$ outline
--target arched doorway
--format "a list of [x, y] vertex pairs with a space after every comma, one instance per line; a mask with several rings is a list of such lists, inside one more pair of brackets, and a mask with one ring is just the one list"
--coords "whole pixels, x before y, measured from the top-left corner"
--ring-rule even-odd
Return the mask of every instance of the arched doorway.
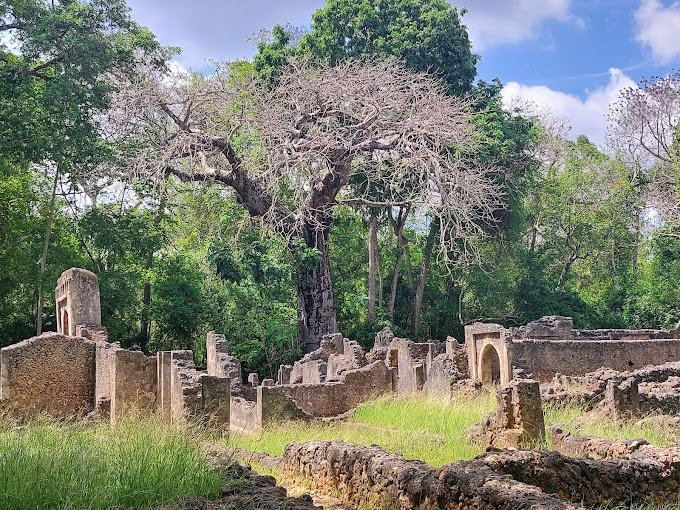
[[62, 331], [64, 335], [69, 336], [70, 336], [69, 322], [69, 318], [67, 310], [63, 310], [62, 315]]
[[500, 358], [499, 354], [494, 346], [489, 344], [484, 347], [481, 355], [480, 370], [482, 382], [486, 384], [498, 384], [501, 380], [501, 371]]

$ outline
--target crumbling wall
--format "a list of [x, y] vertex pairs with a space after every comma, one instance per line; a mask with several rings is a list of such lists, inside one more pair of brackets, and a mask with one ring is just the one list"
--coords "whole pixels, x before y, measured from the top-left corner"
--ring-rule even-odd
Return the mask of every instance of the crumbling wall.
[[544, 417], [542, 409], [539, 382], [534, 380], [516, 379], [506, 386], [496, 386], [497, 410], [493, 413], [489, 414], [481, 424], [470, 428], [469, 433], [471, 439], [484, 444], [500, 448], [534, 448], [543, 444], [545, 440], [545, 432]]
[[356, 341], [351, 341], [343, 337], [341, 333], [323, 335], [319, 349], [307, 354], [291, 367], [287, 366], [280, 368], [277, 380], [278, 384], [317, 384], [340, 380], [345, 372], [363, 367], [367, 364], [365, 352]]
[[228, 431], [230, 426], [230, 394], [231, 382], [229, 378], [204, 374], [201, 378], [202, 387], [201, 392], [203, 423], [211, 427]]
[[327, 492], [335, 492], [357, 508], [368, 507], [383, 508], [461, 510], [584, 510], [579, 506], [560, 500], [557, 496], [547, 494], [538, 488], [497, 473], [483, 462], [473, 461], [448, 464], [437, 469], [420, 461], [404, 459], [401, 455], [388, 452], [376, 446], [363, 447], [336, 441], [315, 441], [308, 443], [292, 443], [287, 445], [279, 468], [290, 476], [303, 477], [311, 487]]
[[377, 361], [367, 366], [356, 370], [345, 372], [342, 381], [320, 384], [280, 386], [301, 409], [310, 415], [322, 417], [334, 417], [343, 414], [356, 407], [361, 403], [375, 397], [391, 391], [393, 383], [391, 370], [387, 368], [382, 361]]
[[514, 363], [526, 365], [534, 378], [543, 381], [549, 381], [557, 373], [565, 375], [581, 375], [605, 367], [619, 371], [633, 370], [648, 365], [659, 365], [667, 362], [680, 360], [680, 339], [655, 339], [651, 340], [587, 340], [583, 341], [575, 340], [561, 341], [527, 340], [515, 341], [512, 345]]
[[111, 419], [116, 420], [124, 413], [131, 410], [151, 410], [155, 408], [158, 385], [157, 360], [155, 356], [148, 357], [139, 351], [131, 351], [123, 349], [113, 349], [113, 372], [111, 392]]
[[423, 388], [427, 392], [443, 395], [450, 398], [459, 387], [458, 383], [463, 380], [469, 377], [468, 355], [464, 347], [457, 342], [455, 338], [448, 337], [446, 343], [446, 352], [437, 356], [431, 361]]
[[71, 337], [55, 333], [47, 333], [4, 348], [0, 351], [1, 397], [6, 407], [19, 416], [28, 417], [44, 413], [59, 418], [70, 418], [80, 413], [92, 411], [94, 407], [95, 387], [95, 357], [96, 343], [77, 337]]
[[553, 493], [564, 499], [579, 503], [589, 508], [605, 505], [609, 508], [624, 506], [641, 505], [651, 502], [658, 503], [675, 501], [680, 490], [678, 447], [652, 455], [644, 450], [649, 447], [641, 447], [625, 459], [597, 460], [570, 458], [555, 451], [509, 450], [500, 450], [490, 451], [477, 458], [473, 463], [483, 463], [497, 473], [510, 476], [514, 480], [540, 488], [547, 492]]
[[485, 366], [485, 356], [493, 364], [496, 359], [500, 360], [500, 383], [504, 384], [513, 376], [513, 372], [545, 382], [549, 381], [558, 373], [564, 376], [578, 376], [604, 367], [618, 371], [634, 370], [649, 365], [659, 365], [673, 361], [680, 361], [680, 330], [667, 331], [610, 329], [604, 330], [575, 330], [570, 317], [547, 316], [519, 328], [506, 328], [496, 324], [476, 324], [465, 327], [471, 378], [495, 379], [495, 367]]
[[286, 388], [271, 386], [259, 386], [257, 389], [256, 414], [256, 422], [258, 427], [265, 427], [271, 424], [277, 423], [285, 421], [298, 420], [308, 421], [313, 417], [300, 409], [294, 401], [287, 393]]
[[206, 337], [207, 355], [207, 371], [208, 375], [229, 378], [232, 386], [242, 385], [241, 362], [233, 356], [229, 355], [227, 342], [225, 336], [214, 332], [209, 332]]
[[119, 344], [115, 343], [99, 342], [96, 345], [95, 372], [95, 407], [100, 414], [105, 417], [109, 417], [111, 410], [111, 403], [114, 385], [115, 363], [115, 352], [121, 349]]
[[258, 419], [258, 411], [256, 402], [247, 400], [240, 397], [231, 397], [230, 404], [230, 429], [237, 431], [253, 431], [257, 429], [259, 420]]
[[201, 372], [195, 369], [192, 351], [186, 350], [184, 351], [171, 351], [170, 366], [170, 417], [173, 422], [179, 422], [189, 419], [195, 419], [200, 417], [202, 407], [201, 394], [201, 388], [202, 384], [200, 380]]

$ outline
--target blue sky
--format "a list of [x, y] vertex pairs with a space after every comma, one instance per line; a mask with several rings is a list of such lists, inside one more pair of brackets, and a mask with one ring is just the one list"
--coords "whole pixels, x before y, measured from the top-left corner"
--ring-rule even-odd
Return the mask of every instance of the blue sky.
[[[478, 68], [479, 78], [489, 81], [497, 76], [505, 84], [504, 99], [509, 103], [518, 98], [531, 101], [540, 109], [548, 109], [556, 116], [569, 119], [573, 136], [584, 133], [600, 145], [605, 144], [606, 116], [609, 103], [615, 100], [620, 88], [634, 85], [644, 77], [669, 74], [680, 67], [680, 1], [651, 0], [468, 0], [452, 4], [469, 9], [463, 20], [468, 27], [475, 52], [482, 56]], [[176, 61], [185, 68], [202, 69], [207, 58], [221, 61], [251, 58], [255, 51], [248, 39], [263, 28], [270, 28], [277, 23], [289, 23], [295, 26], [309, 27], [313, 11], [325, 4], [325, 0], [165, 0], [162, 4], [155, 0], [128, 0], [134, 18], [151, 29], [164, 44], [181, 46], [185, 51]]]

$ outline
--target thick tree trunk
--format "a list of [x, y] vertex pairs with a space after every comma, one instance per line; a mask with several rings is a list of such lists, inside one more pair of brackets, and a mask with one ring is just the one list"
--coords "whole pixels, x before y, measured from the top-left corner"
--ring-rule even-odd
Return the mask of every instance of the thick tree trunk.
[[419, 330], [420, 315], [422, 310], [424, 291], [430, 261], [434, 246], [435, 239], [439, 233], [439, 221], [437, 217], [432, 221], [426, 243], [420, 274], [418, 280], [412, 308], [412, 325], [411, 332], [414, 340], [418, 336]]
[[368, 251], [369, 253], [369, 266], [368, 289], [368, 315], [369, 323], [373, 324], [376, 320], [376, 277], [378, 257], [377, 236], [378, 229], [377, 218], [376, 214], [371, 214], [370, 218]]
[[48, 215], [42, 255], [41, 254], [39, 269], [38, 292], [36, 330], [36, 335], [40, 335], [42, 331], [43, 300], [44, 296], [43, 285], [44, 275], [46, 268], [46, 262], [54, 214], [56, 197], [56, 189], [59, 177], [58, 167], [55, 172], [52, 191], [50, 207]]
[[298, 261], [297, 290], [298, 294], [298, 327], [303, 353], [309, 353], [319, 348], [322, 336], [329, 333], [334, 333], [338, 331], [337, 319], [330, 271], [329, 252], [329, 238], [330, 226], [318, 230], [308, 227], [305, 233], [305, 243], [308, 248], [316, 248], [321, 255], [315, 264], [309, 264], [304, 261]]

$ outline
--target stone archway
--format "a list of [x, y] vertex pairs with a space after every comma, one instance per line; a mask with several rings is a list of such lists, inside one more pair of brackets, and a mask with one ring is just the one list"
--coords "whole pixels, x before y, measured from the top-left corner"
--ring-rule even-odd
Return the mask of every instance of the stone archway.
[[496, 348], [491, 344], [487, 344], [481, 353], [480, 362], [480, 370], [479, 370], [483, 384], [499, 384], [501, 381], [501, 365], [500, 356]]
[[62, 328], [62, 333], [67, 336], [71, 336], [68, 311], [65, 308], [62, 312], [62, 318], [61, 322]]

